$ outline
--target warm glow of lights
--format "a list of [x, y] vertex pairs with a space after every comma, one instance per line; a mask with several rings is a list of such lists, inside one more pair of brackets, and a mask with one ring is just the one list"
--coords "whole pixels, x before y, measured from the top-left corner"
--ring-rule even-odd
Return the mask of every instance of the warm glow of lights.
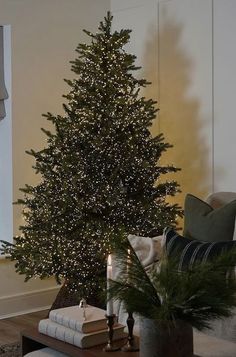
[[[140, 96], [140, 89], [147, 86], [145, 79], [137, 79], [133, 74], [136, 69], [134, 56], [125, 52], [123, 47], [129, 42], [130, 30], [111, 33], [111, 18], [107, 17], [100, 25], [97, 34], [86, 33], [92, 38], [91, 44], [80, 44], [77, 49], [78, 56], [72, 63], [72, 69], [76, 75], [75, 79], [66, 81], [70, 87], [63, 116], [48, 113], [44, 116], [54, 125], [53, 133], [43, 129], [47, 139], [45, 147], [40, 151], [31, 150], [27, 152], [35, 158], [34, 170], [40, 175], [40, 183], [35, 186], [26, 185], [22, 190], [24, 196], [17, 202], [24, 206], [24, 221], [20, 229], [21, 233], [13, 246], [5, 246], [5, 253], [9, 253], [16, 262], [16, 271], [25, 274], [27, 280], [35, 276], [45, 278], [54, 275], [58, 282], [66, 278], [71, 289], [83, 292], [83, 299], [99, 287], [98, 275], [103, 271], [106, 276], [106, 258], [114, 238], [122, 240], [129, 234], [148, 235], [161, 234], [164, 226], [174, 225], [180, 211], [178, 206], [165, 203], [166, 195], [174, 196], [179, 189], [175, 181], [161, 182], [162, 175], [178, 171], [174, 166], [160, 166], [160, 156], [171, 146], [164, 142], [163, 134], [152, 138], [149, 128], [156, 116], [156, 102]], [[111, 255], [108, 255], [108, 266], [110, 263]]]

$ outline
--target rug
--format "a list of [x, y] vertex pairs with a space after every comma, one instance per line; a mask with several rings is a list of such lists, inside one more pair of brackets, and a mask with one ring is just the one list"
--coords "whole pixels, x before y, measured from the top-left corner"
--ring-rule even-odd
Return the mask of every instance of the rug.
[[20, 357], [20, 343], [18, 342], [13, 343], [0, 346], [0, 356], [3, 357]]

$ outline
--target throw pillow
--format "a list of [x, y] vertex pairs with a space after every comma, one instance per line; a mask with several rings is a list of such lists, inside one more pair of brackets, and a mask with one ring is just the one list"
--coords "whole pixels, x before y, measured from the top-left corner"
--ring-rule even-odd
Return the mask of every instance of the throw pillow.
[[162, 253], [162, 246], [163, 236], [159, 236], [151, 238], [147, 237], [143, 237], [134, 235], [130, 235], [129, 234], [128, 239], [138, 258], [145, 269], [147, 271], [154, 265], [152, 264], [158, 263], [161, 257]]
[[208, 204], [200, 199], [190, 194], [187, 194], [185, 200], [184, 212], [185, 216], [184, 223], [184, 229], [183, 233], [185, 237], [209, 242], [222, 241], [229, 241], [233, 239], [234, 230], [236, 213], [236, 199], [227, 204], [221, 207], [214, 209]]
[[[205, 201], [214, 209], [219, 208], [233, 201], [234, 200], [236, 200], [236, 192], [224, 191], [220, 191], [212, 193], [206, 197]], [[233, 240], [236, 240], [236, 229], [234, 229]]]
[[164, 228], [164, 248], [167, 255], [174, 257], [178, 256], [179, 260], [179, 264], [178, 269], [183, 270], [186, 268], [191, 267], [196, 262], [205, 262], [215, 257], [220, 254], [229, 250], [236, 247], [236, 242], [234, 241], [224, 242], [226, 241], [216, 242], [204, 242], [202, 241], [189, 239], [182, 236], [177, 233], [171, 228]]
[[[152, 238], [133, 235], [129, 235], [128, 238], [130, 244], [134, 250], [134, 251], [148, 275], [154, 264], [158, 265], [163, 251], [162, 246], [163, 236], [157, 236]], [[114, 311], [118, 317], [119, 323], [126, 325], [127, 317], [127, 313], [123, 305], [124, 304], [117, 299], [114, 303]], [[119, 278], [120, 270], [119, 265], [117, 265], [115, 258], [112, 264], [113, 264], [113, 279], [115, 280]], [[139, 316], [134, 315], [135, 321], [134, 331], [137, 332], [139, 323]]]

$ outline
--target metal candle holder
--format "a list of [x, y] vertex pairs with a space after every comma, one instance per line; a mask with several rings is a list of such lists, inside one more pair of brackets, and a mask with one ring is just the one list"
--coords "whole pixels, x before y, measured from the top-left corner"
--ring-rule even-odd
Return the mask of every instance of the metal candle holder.
[[78, 307], [83, 309], [83, 319], [85, 322], [86, 318], [86, 313], [87, 303], [85, 299], [83, 297], [80, 301], [79, 305], [80, 306]]
[[103, 349], [103, 351], [107, 352], [111, 352], [116, 351], [120, 349], [119, 347], [113, 345], [113, 331], [114, 333], [113, 327], [116, 315], [114, 314], [112, 315], [106, 315], [107, 320], [108, 332], [108, 340], [107, 344]]
[[136, 345], [135, 340], [133, 334], [134, 320], [132, 312], [128, 312], [128, 317], [126, 323], [127, 321], [128, 333], [128, 339], [127, 343], [123, 346], [121, 350], [124, 352], [134, 352], [139, 350], [138, 346]]

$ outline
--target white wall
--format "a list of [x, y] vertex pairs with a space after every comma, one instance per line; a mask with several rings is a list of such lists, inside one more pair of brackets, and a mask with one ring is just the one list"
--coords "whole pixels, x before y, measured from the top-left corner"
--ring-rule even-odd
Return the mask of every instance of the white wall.
[[229, 191], [236, 191], [236, 167], [234, 163], [236, 144], [234, 137], [236, 129], [236, 122], [234, 118], [234, 100], [236, 85], [236, 48], [234, 44], [234, 35], [236, 31], [236, 0], [129, 0], [123, 1], [111, 0], [111, 7], [115, 20], [115, 27], [121, 27], [133, 29], [129, 50], [138, 55], [138, 63], [144, 67], [139, 75], [145, 76], [154, 82], [145, 94], [158, 99], [159, 119], [153, 124], [153, 133], [163, 132], [167, 141], [175, 146], [162, 157], [162, 163], [173, 163], [183, 170], [173, 177], [181, 184], [182, 194], [173, 199], [183, 205], [185, 194], [189, 192], [203, 198], [211, 192], [220, 190]]
[[[75, 55], [74, 51], [78, 43], [86, 41], [87, 37], [81, 30], [85, 28], [92, 31], [96, 31], [98, 23], [102, 20], [110, 6], [110, 0], [20, 0], [0, 0], [0, 25], [11, 25], [12, 37], [12, 97], [13, 139], [13, 187], [14, 201], [20, 196], [19, 188], [23, 187], [25, 183], [34, 184], [38, 181], [31, 167], [33, 163], [32, 158], [25, 154], [25, 150], [33, 148], [37, 150], [45, 144], [45, 136], [40, 132], [40, 127], [47, 127], [48, 122], [40, 115], [48, 111], [57, 114], [61, 114], [63, 101], [62, 94], [67, 93], [68, 88], [62, 78], [72, 78], [69, 61], [74, 59]], [[33, 280], [24, 284], [23, 277], [15, 273], [13, 264], [5, 260], [0, 260], [0, 316], [13, 314], [28, 310], [33, 310], [50, 304], [56, 292], [54, 280], [41, 281]], [[22, 220], [20, 207], [14, 207], [14, 234], [17, 234], [18, 228]], [[5, 123], [7, 126], [7, 118], [4, 118]]]
[[236, 87], [236, 47], [235, 43], [236, 23], [236, 0], [214, 0], [214, 5], [213, 9], [214, 17], [214, 40], [213, 44], [214, 50], [214, 60], [213, 64], [214, 78], [214, 123], [213, 127], [214, 133], [214, 189], [217, 191], [227, 190], [232, 191], [236, 191], [236, 142], [235, 138], [236, 126], [235, 101]]

